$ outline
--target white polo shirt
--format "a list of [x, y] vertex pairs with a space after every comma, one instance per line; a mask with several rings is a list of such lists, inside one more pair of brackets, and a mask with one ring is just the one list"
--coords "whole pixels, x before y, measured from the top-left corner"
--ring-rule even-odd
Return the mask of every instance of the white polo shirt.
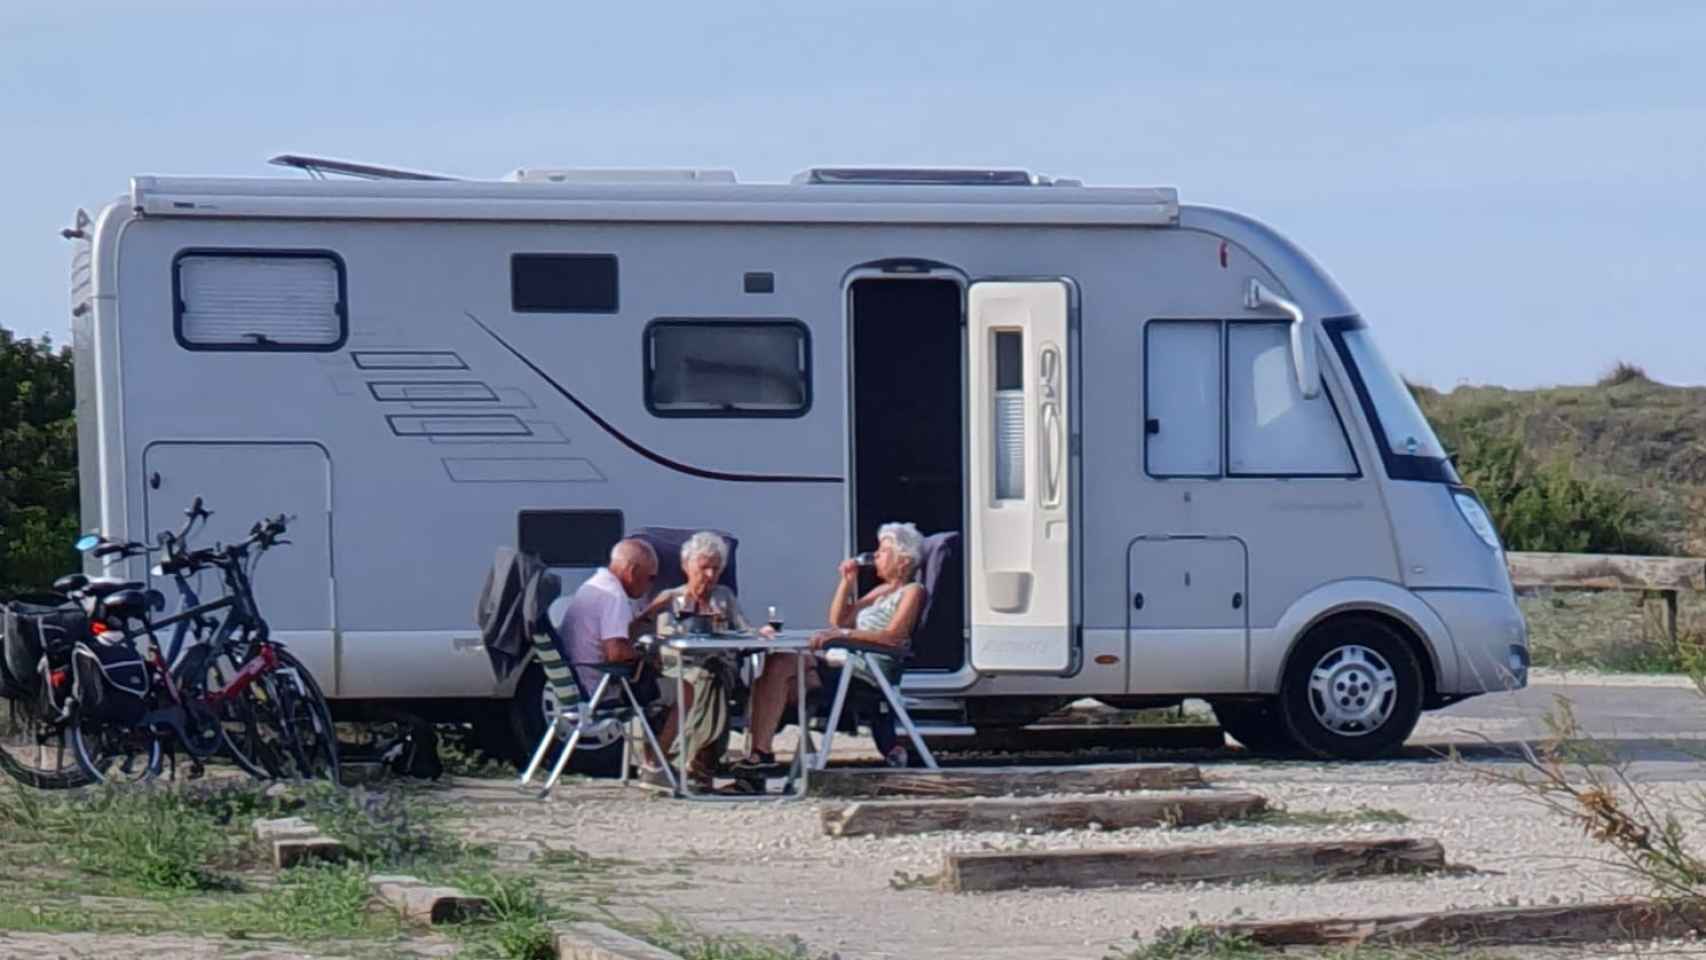
[[[601, 568], [577, 589], [567, 605], [560, 631], [565, 640], [570, 660], [578, 664], [595, 664], [604, 662], [602, 641], [615, 637], [628, 638], [630, 623], [641, 608], [640, 601], [629, 598], [620, 582], [608, 568]], [[591, 697], [602, 676], [597, 670], [587, 667], [575, 667], [586, 696]]]

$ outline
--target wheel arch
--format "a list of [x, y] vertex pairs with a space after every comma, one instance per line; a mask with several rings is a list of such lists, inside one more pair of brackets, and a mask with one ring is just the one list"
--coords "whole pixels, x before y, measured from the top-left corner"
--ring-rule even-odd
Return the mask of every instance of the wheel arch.
[[1410, 591], [1383, 580], [1348, 580], [1326, 585], [1300, 598], [1289, 608], [1272, 631], [1273, 642], [1265, 646], [1268, 656], [1257, 656], [1263, 651], [1253, 644], [1249, 679], [1251, 690], [1277, 695], [1288, 663], [1299, 644], [1313, 629], [1328, 621], [1347, 616], [1372, 616], [1395, 627], [1416, 654], [1424, 677], [1423, 706], [1433, 703], [1440, 689], [1455, 689], [1457, 661], [1451, 635], [1443, 620]]

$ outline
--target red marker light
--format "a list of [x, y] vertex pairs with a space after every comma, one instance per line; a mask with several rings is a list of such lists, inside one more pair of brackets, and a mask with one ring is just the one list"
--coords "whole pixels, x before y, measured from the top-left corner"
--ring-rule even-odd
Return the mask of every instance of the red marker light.
[[95, 636], [100, 636], [107, 632], [109, 628], [104, 622], [99, 621], [95, 621], [90, 624], [90, 631]]

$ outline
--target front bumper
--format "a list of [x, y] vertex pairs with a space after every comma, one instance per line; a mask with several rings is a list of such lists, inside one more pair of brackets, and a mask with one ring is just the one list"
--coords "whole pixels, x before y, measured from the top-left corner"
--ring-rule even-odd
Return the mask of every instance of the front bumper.
[[1527, 624], [1513, 594], [1484, 590], [1432, 590], [1416, 590], [1417, 595], [1439, 616], [1449, 630], [1456, 659], [1455, 681], [1442, 680], [1440, 694], [1460, 696], [1524, 688], [1528, 683], [1529, 661]]

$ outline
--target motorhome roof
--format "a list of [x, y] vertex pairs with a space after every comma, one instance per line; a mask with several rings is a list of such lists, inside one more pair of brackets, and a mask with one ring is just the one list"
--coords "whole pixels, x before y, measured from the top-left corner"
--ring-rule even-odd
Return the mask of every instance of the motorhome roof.
[[1073, 180], [1053, 180], [1020, 171], [989, 170], [814, 168], [786, 184], [738, 183], [730, 173], [653, 171], [643, 177], [620, 171], [521, 171], [509, 180], [215, 178], [140, 176], [132, 179], [131, 206], [143, 216], [370, 219], [585, 221], [823, 222], [1149, 226], [1176, 226], [1180, 210], [1174, 188], [1086, 187]]

